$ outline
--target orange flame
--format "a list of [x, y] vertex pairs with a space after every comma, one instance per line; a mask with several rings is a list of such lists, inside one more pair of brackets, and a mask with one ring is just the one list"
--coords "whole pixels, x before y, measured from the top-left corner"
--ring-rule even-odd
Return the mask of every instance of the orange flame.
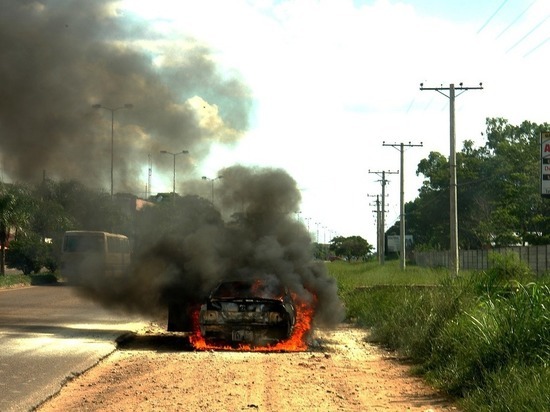
[[199, 308], [193, 311], [193, 331], [190, 337], [190, 342], [193, 346], [195, 350], [220, 350], [243, 351], [272, 352], [297, 352], [307, 350], [307, 341], [308, 335], [311, 329], [314, 312], [313, 305], [300, 300], [293, 294], [294, 301], [296, 308], [296, 322], [291, 336], [287, 339], [271, 345], [261, 346], [255, 346], [247, 344], [241, 344], [236, 347], [225, 345], [218, 345], [206, 341], [200, 332], [199, 321]]

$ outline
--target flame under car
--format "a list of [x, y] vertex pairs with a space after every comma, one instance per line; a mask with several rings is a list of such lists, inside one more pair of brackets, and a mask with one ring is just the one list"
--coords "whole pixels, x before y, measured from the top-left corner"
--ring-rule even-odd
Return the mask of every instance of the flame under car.
[[199, 315], [199, 324], [202, 337], [207, 341], [234, 345], [243, 344], [250, 344], [260, 346], [270, 345], [288, 339], [292, 334], [296, 319], [296, 311], [290, 294], [287, 288], [269, 281], [262, 280], [246, 281], [223, 281], [213, 290], [206, 302], [201, 307]]

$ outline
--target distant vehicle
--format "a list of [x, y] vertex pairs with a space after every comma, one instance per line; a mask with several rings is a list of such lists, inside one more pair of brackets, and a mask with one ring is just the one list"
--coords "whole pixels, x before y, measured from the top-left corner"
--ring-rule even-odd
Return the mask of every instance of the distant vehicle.
[[114, 277], [122, 275], [129, 265], [131, 260], [131, 253], [129, 241], [127, 237], [123, 235], [99, 231], [66, 231], [63, 238], [61, 262], [61, 273], [71, 282], [79, 284], [91, 282], [95, 279], [102, 279], [106, 277]]
[[281, 285], [278, 281], [271, 279], [257, 279], [249, 281], [238, 280], [221, 282], [211, 293], [207, 300], [201, 307], [199, 314], [199, 322], [201, 334], [205, 340], [233, 344], [245, 343], [256, 345], [265, 345], [279, 342], [288, 339], [292, 334], [296, 319], [296, 310], [291, 296], [287, 288]]

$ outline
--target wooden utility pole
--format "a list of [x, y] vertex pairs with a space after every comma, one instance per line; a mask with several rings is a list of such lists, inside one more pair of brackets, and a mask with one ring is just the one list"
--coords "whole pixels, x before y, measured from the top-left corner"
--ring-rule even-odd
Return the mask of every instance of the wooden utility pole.
[[378, 254], [378, 261], [380, 265], [382, 262], [380, 254], [381, 247], [380, 226], [380, 201], [379, 199], [380, 195], [368, 195], [366, 196], [372, 197], [376, 197], [376, 210], [374, 211], [376, 214], [376, 227], [377, 241], [376, 246]]
[[378, 251], [379, 255], [379, 262], [382, 266], [385, 262], [385, 195], [385, 187], [387, 183], [386, 174], [396, 174], [399, 172], [381, 171], [370, 171], [369, 169], [368, 173], [373, 173], [379, 175], [381, 178], [382, 193], [381, 210], [380, 224], [379, 228], [380, 248]]
[[379, 252], [383, 249], [381, 233], [381, 211], [379, 195], [377, 195], [376, 198], [376, 205], [377, 227], [377, 242], [378, 260], [379, 264], [383, 264], [383, 258], [381, 253]]
[[[457, 88], [454, 84], [450, 84], [449, 87], [424, 87], [423, 83], [420, 84], [420, 90], [434, 90], [438, 92], [449, 99], [450, 103], [450, 155], [449, 159], [450, 169], [450, 248], [449, 264], [452, 277], [458, 276], [459, 266], [458, 231], [457, 204], [456, 147], [455, 116], [455, 98], [461, 94], [468, 90], [478, 90], [483, 89], [481, 81], [478, 86], [471, 87], [465, 86], [461, 82]], [[455, 93], [457, 90], [461, 92], [457, 96]], [[442, 91], [449, 91], [448, 95]]]
[[387, 144], [383, 141], [383, 146], [390, 146], [395, 148], [400, 151], [400, 266], [401, 270], [405, 270], [406, 266], [406, 241], [405, 218], [405, 213], [404, 188], [404, 147], [422, 147], [422, 142], [419, 144], [413, 144], [410, 142], [407, 144], [401, 143]]

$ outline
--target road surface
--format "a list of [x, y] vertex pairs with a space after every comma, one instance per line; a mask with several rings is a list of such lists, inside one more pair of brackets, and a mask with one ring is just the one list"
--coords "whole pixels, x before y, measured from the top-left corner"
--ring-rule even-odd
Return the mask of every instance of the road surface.
[[93, 366], [116, 349], [116, 338], [126, 333], [139, 330], [148, 324], [145, 320], [104, 309], [92, 302], [78, 296], [73, 288], [62, 284], [47, 286], [34, 286], [0, 290], [0, 382], [0, 411], [28, 411], [58, 391], [68, 378], [79, 374]]

